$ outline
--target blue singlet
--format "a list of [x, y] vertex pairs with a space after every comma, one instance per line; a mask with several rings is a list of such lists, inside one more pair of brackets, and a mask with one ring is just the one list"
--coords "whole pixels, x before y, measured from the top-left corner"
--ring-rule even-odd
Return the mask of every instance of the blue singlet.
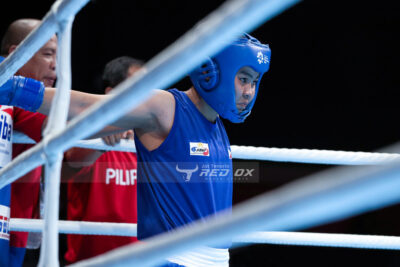
[[138, 158], [138, 238], [143, 239], [172, 229], [226, 209], [230, 210], [232, 205], [232, 160], [229, 141], [222, 121], [218, 117], [215, 123], [210, 122], [202, 115], [184, 92], [173, 89], [169, 91], [174, 95], [176, 104], [174, 122], [169, 135], [159, 147], [152, 151], [148, 151], [135, 136], [135, 140]]

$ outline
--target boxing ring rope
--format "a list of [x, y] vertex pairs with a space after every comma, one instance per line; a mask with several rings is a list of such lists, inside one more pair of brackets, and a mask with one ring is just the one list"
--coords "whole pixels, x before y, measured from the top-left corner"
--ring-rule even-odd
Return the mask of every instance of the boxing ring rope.
[[[74, 142], [80, 140], [97, 132], [107, 125], [138, 105], [151, 96], [152, 92], [149, 88], [164, 88], [184, 76], [188, 71], [202, 62], [206, 57], [214, 54], [225, 45], [227, 41], [232, 39], [244, 31], [250, 30], [264, 21], [273, 17], [292, 5], [298, 2], [298, 0], [272, 0], [268, 1], [258, 0], [232, 0], [225, 3], [205, 19], [201, 21], [191, 30], [151, 60], [144, 66], [144, 70], [139, 71], [132, 77], [123, 82], [114, 89], [114, 93], [109, 98], [94, 105], [72, 120], [63, 131], [48, 137], [45, 145], [43, 141], [14, 159], [12, 163], [3, 168], [0, 172], [0, 188], [14, 181], [34, 168], [44, 163], [42, 156], [45, 146], [48, 151], [64, 151], [73, 146]], [[175, 69], [172, 74], [170, 69]], [[113, 108], [118, 105], [118, 109]]]
[[193, 248], [204, 245], [217, 245], [230, 239], [252, 231], [265, 230], [271, 231], [292, 230], [311, 227], [383, 207], [400, 201], [400, 195], [398, 191], [400, 184], [400, 166], [398, 162], [386, 166], [336, 167], [285, 185], [277, 189], [236, 205], [233, 208], [232, 214], [221, 212], [215, 215], [163, 234], [148, 239], [139, 245], [132, 244], [70, 266], [106, 266], [124, 264], [128, 265], [149, 266], [159, 264], [168, 256], [181, 253], [189, 247]]
[[[137, 236], [137, 225], [130, 223], [110, 223], [102, 222], [72, 221], [58, 220], [59, 229], [59, 233], [68, 234], [96, 235], [104, 235], [127, 236]], [[11, 231], [26, 232], [42, 232], [44, 227], [44, 223], [42, 219], [25, 219], [13, 218], [10, 222], [10, 227]]]
[[[161, 263], [167, 256], [185, 251], [189, 245], [194, 247], [205, 244], [216, 244], [237, 235], [263, 228], [275, 230], [300, 228], [323, 223], [398, 202], [400, 197], [395, 190], [400, 184], [398, 160], [395, 164], [371, 167], [337, 169], [304, 179], [258, 197], [234, 207], [232, 217], [222, 213], [201, 222], [196, 222], [182, 229], [178, 229], [150, 239], [144, 244], [129, 246], [77, 264], [74, 266], [91, 266], [96, 263], [105, 266], [111, 264], [138, 264], [142, 266]], [[248, 30], [260, 23], [263, 15], [266, 20], [297, 1], [260, 1], [230, 1], [214, 12], [204, 21], [169, 48], [147, 64], [148, 73], [141, 73], [129, 79], [116, 89], [116, 94], [106, 101], [96, 105], [72, 121], [65, 130], [48, 136], [32, 149], [16, 159], [9, 165], [0, 171], [1, 179], [0, 188], [13, 181], [33, 168], [44, 162], [43, 154], [64, 151], [73, 145], [74, 141], [79, 140], [94, 133], [150, 96], [146, 88], [163, 88], [178, 79], [191, 68], [200, 63], [205, 55], [212, 54], [222, 47], [222, 41], [231, 38], [238, 32]], [[115, 110], [111, 109], [117, 102], [119, 108]], [[172, 66], [177, 72], [170, 73]], [[95, 113], [101, 108], [101, 114]], [[23, 163], [24, 159], [30, 162]], [[242, 226], [246, 223], [246, 229]]]
[[[222, 48], [225, 42], [232, 39], [241, 32], [249, 30], [255, 27], [263, 21], [279, 13], [298, 1], [293, 0], [283, 1], [261, 1], [230, 1], [214, 12], [205, 20], [200, 23], [190, 32], [184, 36], [164, 52], [146, 64], [147, 73], [141, 72], [120, 85], [115, 90], [116, 94], [106, 101], [95, 105], [72, 121], [65, 130], [52, 132], [44, 138], [44, 140], [28, 151], [22, 154], [1, 170], [1, 181], [0, 188], [14, 181], [21, 176], [44, 162], [46, 156], [55, 156], [55, 162], [52, 157], [48, 157], [46, 165], [55, 169], [60, 169], [61, 152], [71, 147], [74, 140], [78, 140], [96, 132], [109, 123], [144, 101], [152, 94], [147, 88], [164, 88], [180, 78], [190, 69], [201, 63], [206, 56], [212, 55]], [[48, 35], [41, 44], [42, 45], [55, 33], [57, 26], [47, 31]], [[47, 18], [54, 16], [48, 16], [41, 25], [48, 23], [59, 24], [57, 20], [53, 21]], [[50, 266], [58, 266], [58, 261], [43, 263]], [[36, 52], [40, 45], [36, 46], [26, 60]], [[10, 76], [25, 62], [20, 62], [21, 65], [10, 71]], [[46, 193], [46, 203], [54, 201]], [[1, 67], [5, 68], [11, 63], [5, 62]], [[120, 108], [116, 110], [112, 109], [117, 103]], [[40, 31], [34, 31], [29, 37], [33, 36]], [[175, 69], [174, 73], [169, 73], [171, 68]], [[4, 80], [9, 77], [3, 77]]]
[[[60, 189], [61, 171], [63, 155], [63, 151], [55, 150], [47, 150], [45, 145], [44, 154], [46, 158], [45, 171], [45, 176], [44, 209], [44, 229], [38, 266], [58, 266], [58, 224]], [[47, 138], [65, 129], [67, 122], [68, 112], [70, 99], [71, 77], [71, 33], [74, 16], [70, 16], [62, 20], [57, 20], [58, 28], [58, 43], [59, 51], [57, 54], [57, 62], [59, 67], [57, 67], [57, 89], [53, 99], [46, 127], [43, 132], [43, 142], [47, 143]], [[60, 2], [56, 2], [51, 8], [54, 14], [58, 13]]]
[[[368, 235], [342, 234], [313, 233], [293, 232], [259, 232], [259, 231], [240, 236], [233, 239], [233, 242], [239, 243], [258, 244], [292, 245], [303, 246], [313, 246], [336, 247], [374, 249], [400, 250], [400, 237], [392, 236]], [[59, 233], [66, 234], [99, 235], [126, 236], [137, 236], [137, 225], [128, 223], [119, 223], [87, 222], [85, 221], [79, 222], [59, 220], [58, 225]], [[11, 231], [30, 232], [43, 232], [43, 220], [35, 219], [11, 219], [10, 224]]]
[[345, 234], [310, 233], [292, 232], [277, 232], [255, 232], [238, 237], [234, 239], [234, 242], [266, 244], [285, 245], [310, 246], [331, 247], [353, 248], [364, 249], [379, 249], [400, 250], [400, 237], [394, 236], [363, 235]]
[[[365, 165], [386, 163], [399, 158], [399, 154], [334, 151], [320, 150], [295, 149], [262, 148], [250, 147], [232, 146], [232, 158], [293, 162], [327, 164]], [[384, 249], [392, 249], [396, 250], [400, 248], [400, 238], [391, 236], [360, 235], [340, 234], [307, 233], [269, 232], [255, 232], [235, 239], [234, 242], [290, 245], [323, 246], [355, 248]], [[72, 234], [110, 235], [127, 236], [136, 236], [137, 227], [136, 224], [117, 223], [111, 223], [59, 221], [59, 233]], [[134, 142], [129, 140], [121, 140], [121, 144], [114, 146], [109, 146], [104, 144], [101, 139], [94, 139], [90, 140], [78, 141], [75, 146], [79, 147], [102, 150], [114, 150], [128, 152], [136, 152]], [[11, 219], [10, 226], [13, 231], [42, 231], [42, 220]], [[21, 133], [17, 132], [14, 139], [14, 143], [34, 143], [34, 141]]]
[[[50, 140], [53, 135], [58, 133], [65, 128], [67, 118], [69, 103], [69, 91], [71, 87], [70, 52], [72, 23], [75, 15], [89, 0], [58, 0], [52, 6], [49, 11], [43, 19], [40, 25], [30, 33], [10, 56], [5, 59], [0, 66], [0, 84], [2, 84], [21, 67], [56, 33], [58, 33], [58, 41], [59, 51], [57, 54], [57, 89], [52, 104], [47, 125], [44, 131], [44, 137], [42, 142], [46, 144]], [[45, 145], [40, 157], [41, 161], [45, 159], [45, 199], [44, 214], [45, 218], [42, 248], [40, 255], [38, 266], [58, 266], [58, 223], [60, 175], [63, 151], [54, 149], [48, 149]]]
[[[266, 161], [301, 163], [321, 164], [344, 165], [366, 165], [385, 164], [400, 159], [400, 154], [396, 153], [366, 152], [338, 151], [328, 150], [306, 149], [273, 148], [263, 147], [243, 146], [231, 145], [232, 157], [235, 159]], [[105, 145], [99, 137], [98, 139], [82, 140], [78, 141], [73, 145], [76, 147], [99, 150], [110, 151], [136, 152], [134, 141], [122, 139], [119, 144], [112, 146]], [[33, 140], [19, 132], [14, 132], [15, 134], [13, 141], [15, 143], [22, 143], [35, 144]]]

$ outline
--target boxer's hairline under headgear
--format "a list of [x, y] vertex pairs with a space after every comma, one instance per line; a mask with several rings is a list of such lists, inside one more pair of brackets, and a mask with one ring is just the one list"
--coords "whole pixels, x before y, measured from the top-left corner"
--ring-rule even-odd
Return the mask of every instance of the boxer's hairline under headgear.
[[[258, 91], [258, 89], [262, 75], [269, 70], [271, 50], [268, 45], [262, 44], [255, 38], [246, 33], [227, 46], [220, 52], [212, 58], [208, 58], [204, 63], [189, 74], [194, 86], [204, 100], [222, 117], [236, 123], [243, 122], [250, 113], [255, 101]], [[236, 109], [234, 82], [237, 71], [246, 66], [250, 67], [260, 74], [259, 78], [256, 85], [255, 95], [253, 99], [241, 113]]]

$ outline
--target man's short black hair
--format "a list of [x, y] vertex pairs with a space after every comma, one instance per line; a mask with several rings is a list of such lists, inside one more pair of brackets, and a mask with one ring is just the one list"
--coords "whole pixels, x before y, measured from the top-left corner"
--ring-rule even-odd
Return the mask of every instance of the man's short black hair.
[[106, 65], [104, 69], [102, 77], [103, 89], [107, 87], [115, 87], [127, 78], [129, 67], [134, 66], [142, 67], [145, 63], [141, 60], [137, 59], [127, 56], [122, 56], [109, 61]]

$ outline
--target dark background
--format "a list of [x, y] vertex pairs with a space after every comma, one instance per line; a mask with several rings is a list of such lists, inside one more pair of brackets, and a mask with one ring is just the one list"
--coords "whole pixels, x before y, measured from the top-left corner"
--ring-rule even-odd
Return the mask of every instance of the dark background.
[[[373, 151], [397, 142], [399, 133], [398, 113], [399, 61], [400, 40], [399, 35], [400, 15], [395, 1], [361, 1], [305, 0], [254, 30], [251, 34], [271, 46], [272, 53], [270, 70], [263, 78], [257, 102], [250, 117], [242, 124], [225, 123], [232, 144], [257, 146], [340, 150], [351, 151]], [[214, 0], [192, 1], [172, 1], [150, 0], [145, 1], [97, 0], [88, 3], [75, 18], [73, 33], [72, 54], [73, 88], [87, 92], [100, 93], [99, 78], [105, 63], [114, 57], [128, 55], [147, 61], [165, 48], [223, 2]], [[300, 265], [333, 266], [361, 265], [374, 266], [400, 266], [399, 252], [390, 251], [301, 247], [295, 246], [255, 245], [231, 250], [231, 266], [289, 266]], [[234, 201], [239, 202], [309, 174], [331, 167], [318, 165], [259, 162], [260, 181], [256, 183], [235, 183]], [[399, 235], [399, 215], [400, 209], [398, 205], [304, 231], [365, 234]], [[0, 33], [3, 34], [8, 24], [17, 18], [26, 17], [43, 18], [54, 1], [14, 1], [9, 3], [12, 7], [3, 12]], [[190, 82], [185, 78], [174, 85], [183, 90], [189, 88]]]

